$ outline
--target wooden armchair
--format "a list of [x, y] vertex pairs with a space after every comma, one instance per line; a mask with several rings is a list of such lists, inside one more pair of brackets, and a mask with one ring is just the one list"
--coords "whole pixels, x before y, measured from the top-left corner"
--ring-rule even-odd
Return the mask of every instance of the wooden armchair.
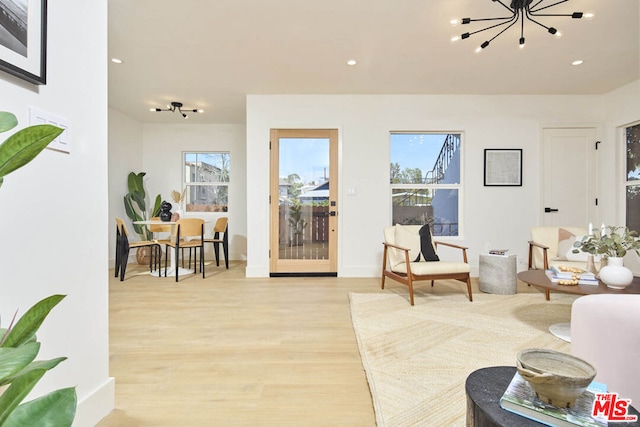
[[386, 276], [407, 286], [409, 290], [410, 304], [414, 305], [413, 285], [415, 281], [430, 280], [433, 287], [435, 280], [454, 279], [466, 283], [469, 301], [473, 301], [470, 277], [470, 268], [465, 247], [445, 242], [431, 241], [436, 253], [439, 245], [446, 246], [461, 250], [463, 262], [441, 261], [415, 261], [420, 253], [420, 238], [419, 231], [422, 226], [418, 225], [397, 225], [384, 228], [384, 246], [382, 272], [382, 289], [384, 289]]
[[582, 253], [578, 254], [571, 253], [573, 242], [577, 239], [587, 234], [587, 229], [576, 227], [540, 226], [531, 228], [531, 239], [529, 242], [528, 269], [542, 269], [547, 270], [550, 266], [561, 264], [581, 268], [585, 268], [586, 264], [586, 254]]

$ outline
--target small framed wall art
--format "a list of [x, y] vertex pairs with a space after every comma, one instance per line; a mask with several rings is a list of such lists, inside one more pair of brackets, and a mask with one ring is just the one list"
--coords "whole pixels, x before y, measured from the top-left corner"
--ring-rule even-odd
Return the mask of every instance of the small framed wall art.
[[0, 70], [4, 71], [36, 85], [46, 85], [46, 54], [47, 38], [46, 34], [47, 20], [47, 0], [0, 0]]
[[484, 149], [484, 186], [522, 186], [522, 149]]

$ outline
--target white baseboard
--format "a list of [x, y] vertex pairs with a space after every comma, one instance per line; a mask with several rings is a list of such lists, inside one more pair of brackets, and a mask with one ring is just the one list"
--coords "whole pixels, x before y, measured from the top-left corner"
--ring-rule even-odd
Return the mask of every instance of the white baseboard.
[[92, 427], [109, 414], [115, 407], [115, 378], [109, 377], [107, 381], [100, 387], [78, 402], [75, 419], [74, 418], [73, 427]]

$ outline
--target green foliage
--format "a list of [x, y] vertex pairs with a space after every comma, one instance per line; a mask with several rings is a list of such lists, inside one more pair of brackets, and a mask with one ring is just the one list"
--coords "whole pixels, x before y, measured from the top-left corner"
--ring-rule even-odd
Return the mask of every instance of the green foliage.
[[0, 426], [6, 427], [29, 426], [71, 426], [74, 418], [77, 404], [76, 392], [74, 387], [57, 390], [49, 393], [39, 398], [23, 403], [22, 402], [47, 371], [55, 367], [67, 357], [61, 357], [49, 360], [35, 361], [41, 345], [37, 340], [35, 334], [49, 313], [65, 296], [61, 295], [53, 295], [38, 302], [25, 313], [15, 324], [7, 329], [0, 329], [2, 336], [0, 343], [0, 386], [8, 386], [0, 396]]
[[[132, 222], [139, 221], [144, 221], [148, 220], [146, 204], [146, 193], [143, 184], [143, 179], [146, 174], [145, 172], [136, 173], [130, 172], [128, 176], [128, 188], [129, 192], [124, 197], [125, 212]], [[133, 227], [135, 232], [139, 235], [141, 240], [149, 240], [150, 236], [150, 232], [148, 226], [133, 223]], [[150, 217], [154, 217], [159, 215], [161, 203], [161, 196], [159, 193], [155, 199], [153, 208]]]
[[[607, 226], [609, 233], [598, 237], [592, 236], [581, 242], [576, 242], [582, 251], [595, 255], [600, 255], [614, 257], [624, 257], [630, 249], [640, 256], [640, 240], [636, 231], [631, 230], [627, 227], [617, 226]], [[574, 249], [573, 252], [578, 254], [578, 249]]]
[[290, 185], [288, 188], [288, 198], [296, 199], [302, 192], [303, 184], [299, 175], [294, 173], [287, 176], [286, 181]]
[[299, 201], [296, 198], [290, 208], [289, 215], [289, 223], [291, 227], [294, 234], [301, 234], [307, 226], [308, 224], [302, 216], [301, 205]]
[[403, 170], [400, 170], [400, 165], [397, 163], [390, 163], [390, 184], [419, 184], [424, 183], [423, 175], [420, 168], [410, 168], [408, 167]]
[[[18, 131], [5, 140], [0, 146], [0, 187], [2, 184], [5, 176], [30, 162], [52, 141], [63, 132], [63, 129], [50, 125], [33, 125]], [[12, 129], [17, 126], [18, 122], [14, 114], [2, 111], [0, 114], [0, 132], [5, 132]]]

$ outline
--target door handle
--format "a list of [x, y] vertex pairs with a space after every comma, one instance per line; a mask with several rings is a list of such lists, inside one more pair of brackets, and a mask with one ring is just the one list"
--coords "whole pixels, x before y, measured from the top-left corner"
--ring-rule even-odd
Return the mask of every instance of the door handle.
[[545, 207], [544, 210], [545, 213], [556, 212], [558, 212], [558, 209], [548, 208], [550, 207]]

